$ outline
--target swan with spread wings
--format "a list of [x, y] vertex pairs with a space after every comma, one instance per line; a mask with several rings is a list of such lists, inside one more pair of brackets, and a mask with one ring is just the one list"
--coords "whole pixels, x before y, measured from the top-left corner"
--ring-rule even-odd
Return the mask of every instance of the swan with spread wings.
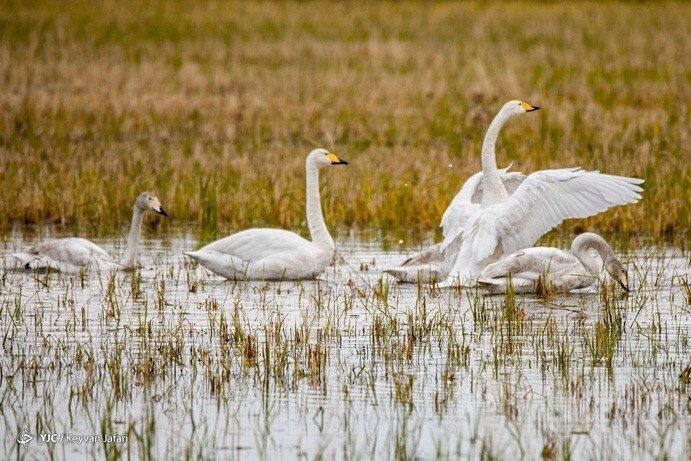
[[615, 206], [636, 203], [640, 197], [642, 179], [601, 174], [597, 171], [585, 171], [578, 167], [538, 171], [525, 177], [510, 195], [501, 178], [501, 171], [497, 168], [495, 154], [495, 142], [499, 131], [505, 122], [513, 116], [536, 110], [536, 107], [524, 102], [514, 100], [505, 104], [489, 127], [482, 150], [482, 183], [483, 191], [481, 203], [463, 209], [466, 213], [446, 235], [439, 248], [444, 260], [447, 278], [439, 287], [475, 285], [475, 280], [484, 267], [516, 251], [532, 246], [541, 236], [567, 219], [590, 217]]

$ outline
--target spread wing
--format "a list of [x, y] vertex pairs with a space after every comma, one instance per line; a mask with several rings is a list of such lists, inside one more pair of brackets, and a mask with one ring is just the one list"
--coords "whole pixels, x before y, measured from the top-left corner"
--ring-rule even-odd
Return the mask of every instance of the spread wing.
[[567, 219], [590, 217], [615, 206], [639, 202], [642, 179], [602, 174], [596, 171], [589, 172], [576, 168], [559, 169], [539, 171], [528, 176], [509, 198], [501, 204], [482, 210], [482, 217], [478, 220], [471, 237], [476, 261], [481, 261], [494, 253], [499, 244], [504, 255], [533, 245], [541, 236]]

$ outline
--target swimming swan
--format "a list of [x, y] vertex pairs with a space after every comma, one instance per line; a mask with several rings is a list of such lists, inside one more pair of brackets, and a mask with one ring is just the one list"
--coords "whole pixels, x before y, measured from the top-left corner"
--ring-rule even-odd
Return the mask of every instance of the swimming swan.
[[332, 165], [344, 165], [349, 164], [334, 154], [322, 149], [316, 149], [309, 154], [306, 161], [306, 205], [307, 219], [312, 241], [307, 240], [295, 233], [286, 230], [257, 228], [245, 230], [209, 244], [200, 249], [185, 254], [213, 272], [229, 279], [240, 280], [268, 280], [313, 279], [320, 275], [331, 262], [335, 254], [335, 244], [325, 224], [321, 208], [318, 179], [319, 169]]
[[81, 238], [64, 238], [47, 240], [31, 247], [24, 252], [13, 254], [27, 269], [34, 269], [46, 267], [68, 273], [77, 273], [81, 270], [93, 267], [99, 270], [124, 269], [132, 269], [136, 264], [136, 259], [144, 212], [152, 210], [164, 216], [169, 216], [163, 209], [158, 198], [153, 193], [145, 192], [139, 195], [134, 205], [132, 223], [122, 261], [118, 263], [103, 249], [91, 241]]
[[597, 262], [587, 251], [591, 248], [596, 249], [603, 261], [604, 269], [628, 292], [628, 275], [623, 265], [615, 256], [611, 248], [602, 237], [593, 233], [583, 233], [573, 240], [570, 253], [561, 249], [550, 247], [538, 247], [528, 248], [511, 254], [505, 258], [484, 268], [478, 278], [478, 283], [493, 293], [505, 293], [510, 278], [515, 293], [535, 293], [540, 285], [561, 293], [591, 286], [598, 279], [599, 269]]
[[443, 288], [460, 285], [472, 285], [483, 268], [507, 255], [532, 245], [545, 233], [567, 219], [589, 217], [604, 211], [613, 206], [637, 202], [640, 197], [642, 179], [601, 174], [597, 171], [588, 172], [577, 168], [568, 168], [538, 171], [527, 176], [510, 196], [502, 182], [495, 158], [495, 144], [499, 130], [507, 120], [515, 116], [536, 110], [535, 106], [519, 101], [509, 101], [502, 108], [488, 129], [482, 148], [482, 177], [483, 193], [480, 205], [469, 208], [455, 229], [451, 230], [440, 246], [446, 268], [450, 265], [447, 279], [438, 285]]

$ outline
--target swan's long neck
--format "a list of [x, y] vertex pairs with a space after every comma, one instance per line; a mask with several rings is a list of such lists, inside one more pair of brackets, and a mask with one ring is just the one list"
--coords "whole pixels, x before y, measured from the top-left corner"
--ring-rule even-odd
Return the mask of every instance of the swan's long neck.
[[331, 248], [335, 248], [334, 242], [326, 226], [323, 215], [320, 201], [319, 182], [319, 171], [316, 166], [308, 162], [306, 168], [306, 212], [308, 225], [312, 239], [314, 243], [323, 246], [327, 246]]
[[485, 207], [504, 200], [508, 198], [508, 194], [501, 180], [497, 166], [495, 152], [495, 146], [500, 131], [503, 126], [510, 117], [506, 112], [500, 111], [498, 115], [494, 118], [487, 131], [483, 142], [481, 160], [482, 160], [483, 180], [483, 195], [482, 206]]
[[133, 268], [136, 263], [136, 259], [141, 231], [144, 211], [139, 208], [140, 207], [135, 206], [130, 230], [125, 251], [121, 263], [126, 268]]
[[596, 261], [587, 250], [591, 247], [597, 251], [604, 262], [615, 256], [612, 250], [603, 238], [596, 234], [592, 233], [584, 233], [575, 238], [572, 244], [572, 254], [579, 259], [588, 273], [596, 278], [599, 274], [600, 270]]

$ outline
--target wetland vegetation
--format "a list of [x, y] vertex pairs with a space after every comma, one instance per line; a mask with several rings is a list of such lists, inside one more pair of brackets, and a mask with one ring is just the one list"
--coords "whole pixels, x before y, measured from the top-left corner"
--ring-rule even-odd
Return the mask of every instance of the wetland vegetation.
[[[691, 288], [689, 284], [689, 132], [691, 8], [687, 3], [383, 2], [360, 4], [321, 2], [200, 2], [193, 6], [181, 0], [74, 2], [0, 0], [0, 165], [3, 203], [0, 209], [0, 450], [3, 458], [212, 459], [414, 459], [686, 459], [691, 451]], [[608, 282], [578, 293], [487, 296], [475, 290], [438, 290], [433, 286], [399, 285], [381, 271], [435, 240], [440, 216], [464, 180], [480, 168], [479, 150], [488, 123], [505, 101], [516, 97], [540, 105], [543, 110], [506, 126], [497, 144], [498, 164], [522, 171], [571, 166], [645, 179], [643, 201], [587, 219], [568, 221], [539, 242], [566, 248], [575, 234], [587, 229], [604, 235], [630, 271], [631, 294]], [[233, 284], [183, 259], [182, 252], [249, 226], [277, 226], [307, 234], [304, 210], [304, 159], [314, 147], [327, 147], [350, 162], [346, 170], [327, 175], [321, 192], [325, 217], [340, 254], [319, 281]], [[10, 254], [46, 237], [80, 235], [91, 238], [114, 256], [122, 253], [133, 198], [144, 189], [155, 192], [172, 218], [146, 220], [140, 268], [131, 273], [33, 273], [15, 269]], [[40, 435], [119, 436], [107, 443], [46, 443]], [[36, 438], [19, 445], [22, 430]]]
[[333, 175], [323, 193], [328, 227], [382, 229], [419, 240], [434, 232], [447, 205], [464, 180], [480, 168], [479, 149], [487, 126], [505, 100], [520, 98], [543, 107], [540, 113], [507, 126], [498, 143], [498, 163], [526, 173], [544, 168], [574, 166], [645, 179], [645, 201], [590, 219], [564, 224], [561, 233], [587, 228], [622, 237], [643, 235], [676, 243], [685, 241], [689, 233], [688, 192], [689, 99], [689, 5], [682, 2], [565, 4], [543, 3], [380, 3], [352, 8], [346, 3], [203, 2], [190, 10], [183, 1], [166, 0], [149, 2], [70, 2], [70, 9], [50, 1], [26, 3], [5, 1], [0, 13], [0, 101], [0, 167], [4, 173], [0, 231], [5, 235], [14, 224], [58, 224], [111, 236], [127, 221], [131, 199], [143, 190], [155, 191], [176, 222], [195, 222], [203, 241], [254, 225], [304, 229], [304, 155], [315, 147], [326, 147], [350, 161], [348, 174]]

